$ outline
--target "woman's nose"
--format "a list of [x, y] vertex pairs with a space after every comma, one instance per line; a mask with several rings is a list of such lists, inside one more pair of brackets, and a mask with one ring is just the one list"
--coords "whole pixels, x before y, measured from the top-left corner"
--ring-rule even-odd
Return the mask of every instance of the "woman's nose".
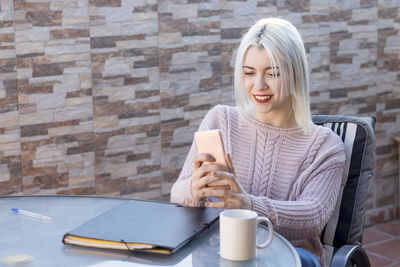
[[255, 89], [259, 90], [263, 90], [266, 89], [267, 85], [265, 80], [264, 77], [257, 77], [255, 83]]

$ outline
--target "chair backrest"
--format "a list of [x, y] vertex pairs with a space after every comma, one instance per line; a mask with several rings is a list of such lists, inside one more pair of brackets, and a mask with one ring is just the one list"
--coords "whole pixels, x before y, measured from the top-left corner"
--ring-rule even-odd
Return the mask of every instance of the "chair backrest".
[[324, 126], [329, 128], [341, 137], [345, 145], [346, 161], [343, 180], [341, 186], [339, 195], [334, 212], [324, 229], [320, 237], [323, 244], [327, 263], [331, 262], [331, 258], [337, 249], [346, 244], [361, 245], [365, 212], [365, 205], [368, 193], [369, 182], [373, 175], [374, 171], [374, 151], [375, 137], [374, 135], [375, 117], [363, 117], [332, 115], [314, 115], [312, 119], [315, 124]]

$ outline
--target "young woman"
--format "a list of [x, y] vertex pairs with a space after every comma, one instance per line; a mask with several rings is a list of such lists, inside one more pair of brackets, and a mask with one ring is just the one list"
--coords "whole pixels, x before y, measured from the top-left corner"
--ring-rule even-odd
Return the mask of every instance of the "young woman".
[[[233, 208], [252, 209], [262, 216], [268, 216], [275, 226], [274, 230], [283, 235], [297, 247], [304, 266], [317, 266], [325, 262], [322, 245], [318, 237], [334, 209], [342, 177], [345, 158], [343, 143], [338, 136], [327, 128], [314, 125], [311, 120], [309, 101], [309, 71], [303, 42], [296, 28], [288, 21], [277, 18], [267, 18], [254, 24], [243, 38], [237, 52], [234, 80], [236, 107], [218, 105], [209, 111], [200, 125], [199, 130], [220, 129], [223, 138], [228, 166], [214, 165], [212, 155], [198, 154], [195, 145], [192, 145], [181, 173], [171, 192], [171, 202], [192, 206], [203, 206], [219, 208]], [[219, 181], [229, 185], [229, 189], [206, 186], [213, 181]]]

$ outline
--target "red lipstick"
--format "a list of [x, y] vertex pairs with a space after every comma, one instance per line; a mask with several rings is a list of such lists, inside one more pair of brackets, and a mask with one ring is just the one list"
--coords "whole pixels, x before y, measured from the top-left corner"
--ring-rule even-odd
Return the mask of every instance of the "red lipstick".
[[265, 103], [269, 101], [273, 96], [272, 94], [270, 95], [265, 94], [261, 95], [257, 95], [253, 94], [253, 96], [256, 102], [259, 103]]

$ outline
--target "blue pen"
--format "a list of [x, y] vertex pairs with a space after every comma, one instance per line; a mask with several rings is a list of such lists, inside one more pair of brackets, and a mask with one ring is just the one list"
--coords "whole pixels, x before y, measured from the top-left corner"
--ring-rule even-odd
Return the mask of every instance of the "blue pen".
[[46, 216], [35, 213], [28, 211], [16, 208], [11, 208], [12, 211], [17, 213], [23, 215], [27, 216], [44, 220], [50, 221], [51, 219], [51, 218]]

